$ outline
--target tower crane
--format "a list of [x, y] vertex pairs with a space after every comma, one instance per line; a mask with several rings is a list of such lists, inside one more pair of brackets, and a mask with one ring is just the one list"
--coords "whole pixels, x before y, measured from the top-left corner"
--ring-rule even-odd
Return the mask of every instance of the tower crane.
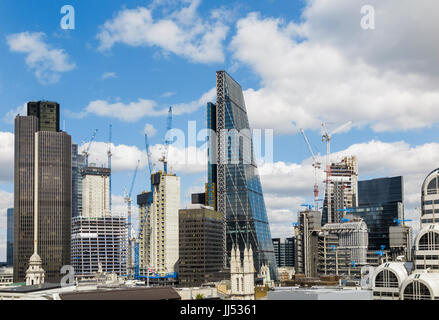
[[164, 163], [163, 164], [163, 168], [164, 174], [167, 174], [168, 155], [169, 145], [170, 145], [172, 141], [167, 137], [167, 133], [171, 130], [172, 126], [172, 106], [170, 106], [168, 111], [167, 124], [164, 146], [162, 151], [162, 155], [159, 161]]
[[89, 152], [92, 144], [96, 136], [98, 129], [95, 129], [93, 133], [89, 143], [87, 149], [82, 152], [85, 157], [85, 164], [87, 168], [88, 166], [88, 159], [90, 154]]
[[127, 268], [131, 268], [132, 262], [132, 256], [131, 258], [132, 252], [132, 247], [131, 226], [131, 207], [132, 201], [131, 197], [139, 165], [140, 161], [141, 160], [138, 160], [134, 173], [130, 189], [128, 194], [126, 188], [124, 188], [124, 192], [125, 196], [124, 199], [127, 204], [127, 208], [128, 210], [127, 214], [128, 218], [128, 264]]
[[112, 124], [110, 124], [109, 127], [109, 136], [107, 152], [108, 159], [107, 162], [108, 162], [107, 165], [110, 170], [109, 185], [109, 198], [110, 212], [111, 214], [112, 202], [111, 196], [112, 192], [112, 180], [111, 163], [112, 153], [111, 149], [112, 137]]
[[318, 210], [318, 204], [319, 198], [318, 200], [319, 194], [319, 188], [317, 180], [317, 170], [321, 168], [321, 164], [317, 159], [314, 153], [307, 137], [303, 129], [299, 129], [302, 134], [310, 152], [313, 159], [313, 163], [312, 165], [314, 168], [314, 173], [315, 179], [314, 190], [315, 206], [315, 210]]
[[352, 124], [352, 121], [348, 121], [348, 122], [340, 126], [330, 133], [328, 131], [326, 127], [325, 123], [322, 123], [322, 141], [326, 141], [326, 181], [325, 179], [326, 187], [327, 208], [328, 222], [329, 223], [333, 222], [332, 221], [331, 202], [332, 201], [329, 194], [329, 189], [331, 177], [330, 166], [329, 155], [330, 157], [330, 145], [332, 138], [333, 135], [341, 131]]
[[149, 210], [153, 200], [153, 193], [154, 191], [152, 183], [151, 177], [154, 171], [155, 166], [152, 161], [152, 156], [148, 140], [148, 136], [149, 135], [145, 134], [145, 145], [148, 161], [149, 175], [149, 179], [151, 186], [150, 185], [151, 190], [148, 196], [146, 203], [146, 207], [143, 214], [139, 219], [139, 226], [135, 244], [135, 264], [134, 277], [136, 280], [140, 279], [140, 263], [139, 259], [140, 249], [141, 234], [145, 224]]

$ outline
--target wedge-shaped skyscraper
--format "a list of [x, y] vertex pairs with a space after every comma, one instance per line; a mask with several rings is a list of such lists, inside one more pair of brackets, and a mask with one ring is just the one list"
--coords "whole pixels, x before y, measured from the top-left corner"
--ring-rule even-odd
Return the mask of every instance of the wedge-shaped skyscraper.
[[253, 143], [242, 88], [231, 76], [224, 71], [218, 71], [216, 75], [217, 91], [217, 103], [207, 103], [207, 125], [210, 130], [208, 181], [206, 185], [206, 204], [213, 207], [219, 212], [223, 213], [226, 222], [224, 230], [226, 239], [223, 245], [227, 256], [225, 261], [230, 264], [230, 253], [235, 244], [243, 253], [245, 245], [250, 245], [253, 251], [255, 268], [258, 273], [262, 265], [269, 265], [272, 278], [277, 279], [277, 268], [263, 194], [257, 166], [254, 158]]

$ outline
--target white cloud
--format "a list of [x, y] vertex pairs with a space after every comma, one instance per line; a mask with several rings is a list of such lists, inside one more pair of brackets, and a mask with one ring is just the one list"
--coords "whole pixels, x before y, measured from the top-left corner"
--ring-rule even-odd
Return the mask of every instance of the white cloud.
[[14, 198], [12, 193], [7, 192], [3, 190], [0, 190], [0, 245], [0, 257], [0, 261], [6, 261], [6, 243], [7, 213], [7, 209], [13, 207]]
[[[175, 145], [170, 144], [168, 154], [168, 166], [169, 170], [178, 175], [185, 174], [192, 174], [206, 172], [207, 168], [207, 150], [202, 148], [186, 147], [183, 145]], [[147, 155], [144, 149], [140, 149], [135, 146], [121, 145], [116, 145], [112, 144], [112, 172], [133, 172], [137, 164], [140, 159], [139, 170], [145, 170], [148, 164]], [[107, 166], [107, 151], [108, 145], [104, 142], [94, 142], [90, 150], [89, 163], [93, 163], [99, 166]], [[162, 163], [157, 160], [162, 156], [163, 146], [160, 144], [150, 145], [152, 156], [152, 160], [155, 166], [155, 170], [162, 169]], [[81, 153], [88, 144], [78, 147]]]
[[1, 149], [0, 156], [0, 183], [9, 183], [13, 182], [14, 176], [14, 134], [9, 132], [0, 132], [0, 151]]
[[167, 14], [161, 19], [153, 19], [153, 8], [138, 7], [134, 9], [125, 9], [118, 12], [113, 19], [107, 21], [100, 27], [100, 31], [97, 37], [99, 41], [99, 49], [103, 51], [110, 49], [117, 43], [122, 43], [133, 47], [144, 46], [155, 46], [160, 48], [166, 53], [172, 53], [183, 56], [191, 61], [205, 63], [224, 61], [223, 46], [223, 42], [229, 29], [216, 14], [212, 14], [208, 19], [203, 20], [196, 12], [201, 0], [184, 1], [188, 6], [183, 5], [180, 9]]
[[[429, 127], [439, 122], [439, 115], [436, 111], [439, 105], [439, 90], [431, 79], [431, 73], [436, 69], [438, 56], [428, 53], [421, 63], [431, 66], [427, 75], [422, 67], [415, 69], [417, 54], [413, 52], [413, 57], [402, 54], [397, 50], [403, 43], [400, 39], [394, 40], [393, 36], [399, 21], [404, 19], [403, 13], [398, 10], [394, 12], [389, 5], [376, 7], [379, 12], [384, 11], [388, 15], [399, 14], [399, 20], [392, 19], [384, 24], [377, 23], [377, 32], [371, 31], [367, 37], [377, 37], [382, 45], [372, 49], [380, 50], [383, 46], [397, 42], [396, 55], [402, 60], [388, 68], [382, 68], [384, 57], [379, 63], [362, 51], [365, 40], [354, 40], [340, 36], [330, 36], [337, 33], [338, 26], [342, 25], [344, 29], [361, 29], [355, 33], [366, 32], [360, 28], [360, 1], [340, 0], [333, 2], [318, 0], [309, 3], [310, 8], [303, 24], [288, 23], [280, 19], [264, 18], [254, 12], [237, 22], [237, 32], [230, 43], [230, 49], [236, 62], [249, 66], [260, 78], [261, 89], [250, 89], [244, 92], [250, 120], [253, 127], [273, 128], [279, 133], [295, 132], [298, 127], [317, 129], [322, 121], [341, 123], [352, 120], [356, 126], [366, 125], [377, 131], [397, 131]], [[326, 24], [318, 30], [324, 35], [316, 35], [315, 26], [320, 23], [315, 20], [322, 15], [312, 14], [314, 7], [325, 7], [335, 22]], [[421, 33], [420, 28], [404, 24], [404, 30], [410, 29], [411, 38], [428, 38], [430, 42], [436, 42], [431, 32]], [[408, 60], [409, 70], [397, 68]], [[379, 55], [392, 57], [387, 49], [377, 55]], [[423, 52], [430, 47], [424, 46], [419, 49]], [[352, 20], [353, 25], [346, 23], [345, 19]], [[321, 41], [327, 35], [329, 41]], [[346, 46], [353, 47], [347, 53]], [[433, 10], [422, 6], [422, 10]], [[417, 15], [422, 16], [420, 11]]]
[[[421, 191], [422, 183], [429, 172], [439, 167], [439, 143], [428, 143], [417, 146], [411, 146], [403, 141], [390, 143], [372, 140], [366, 143], [355, 144], [344, 150], [331, 154], [331, 161], [339, 161], [343, 156], [354, 155], [358, 158], [360, 180], [383, 177], [404, 176], [405, 217], [414, 220], [406, 224], [413, 226], [415, 233], [419, 226], [420, 211], [415, 209], [420, 207]], [[282, 233], [290, 230], [284, 225], [290, 225], [297, 217], [297, 211], [302, 203], [313, 201], [314, 172], [311, 159], [306, 159], [301, 164], [278, 162], [271, 166], [267, 164], [261, 166], [259, 170], [267, 207], [273, 237], [280, 236], [289, 236], [292, 234]], [[324, 172], [320, 171], [318, 177], [320, 189], [320, 198], [324, 197]], [[321, 162], [324, 163], [324, 159], [320, 158]]]
[[101, 78], [105, 80], [105, 79], [112, 78], [117, 78], [117, 76], [115, 72], [106, 72], [102, 74]]
[[25, 102], [23, 105], [19, 106], [15, 109], [8, 111], [4, 117], [4, 121], [9, 124], [14, 124], [14, 120], [15, 118], [18, 114], [22, 115], [26, 115], [27, 113], [27, 105]]
[[58, 82], [60, 78], [61, 73], [69, 71], [75, 68], [75, 64], [70, 62], [68, 54], [62, 49], [54, 49], [44, 41], [45, 33], [39, 32], [23, 32], [21, 33], [12, 34], [7, 36], [7, 41], [9, 48], [12, 52], [17, 52], [26, 54], [25, 60], [28, 67], [33, 70], [39, 82], [43, 84], [49, 84]]
[[[168, 114], [168, 107], [160, 107], [155, 101], [146, 99], [139, 99], [135, 102], [124, 103], [119, 101], [113, 103], [103, 100], [99, 100], [91, 101], [85, 109], [78, 113], [67, 111], [68, 116], [76, 118], [83, 118], [89, 114], [93, 114], [99, 116], [116, 118], [125, 122], [135, 122], [146, 116], [154, 117], [166, 115]], [[202, 106], [205, 106], [207, 102], [212, 101], [215, 97], [215, 87], [206, 92], [197, 100], [186, 103], [173, 104], [173, 115], [179, 115], [194, 112]]]
[[153, 125], [149, 123], [146, 123], [144, 127], [144, 134], [147, 134], [149, 138], [150, 137], [154, 137], [157, 132], [157, 131]]

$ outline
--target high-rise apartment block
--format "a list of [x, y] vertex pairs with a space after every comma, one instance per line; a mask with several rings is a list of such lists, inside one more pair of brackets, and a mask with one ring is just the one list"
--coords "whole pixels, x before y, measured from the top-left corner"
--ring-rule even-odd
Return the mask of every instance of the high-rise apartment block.
[[180, 285], [199, 286], [205, 282], [211, 282], [216, 280], [215, 276], [223, 269], [224, 263], [224, 255], [221, 244], [223, 243], [224, 229], [223, 215], [209, 207], [198, 205], [192, 205], [187, 209], [179, 209], [179, 268], [178, 275]]
[[[180, 205], [180, 178], [173, 174], [165, 173], [160, 171], [151, 175], [151, 179], [153, 190], [153, 197], [151, 205], [149, 207], [141, 201], [143, 199], [140, 195], [140, 217], [144, 216], [147, 209], [147, 215], [140, 235], [139, 256], [139, 266], [142, 273], [149, 268], [155, 272], [161, 274], [176, 272], [177, 265], [179, 257], [179, 217], [178, 212]], [[144, 197], [149, 196], [146, 192]]]
[[30, 257], [34, 252], [34, 212], [38, 210], [38, 247], [37, 251], [42, 260], [42, 266], [46, 273], [46, 281], [52, 282], [59, 281], [62, 276], [60, 272], [61, 267], [70, 264], [70, 248], [72, 201], [72, 177], [71, 136], [59, 130], [59, 106], [56, 102], [29, 102], [28, 107], [28, 116], [17, 116], [15, 120], [15, 166], [14, 189], [14, 281], [19, 282], [24, 281]]
[[356, 207], [358, 203], [358, 164], [355, 156], [348, 156], [350, 157], [345, 157], [339, 162], [333, 162], [330, 166], [329, 182], [327, 182], [327, 194], [325, 194], [322, 216], [322, 225], [329, 223], [336, 223], [341, 222], [341, 219], [348, 208]]
[[268, 265], [273, 279], [277, 279], [277, 268], [263, 194], [256, 162], [254, 157], [252, 136], [248, 119], [242, 88], [226, 71], [217, 71], [216, 76], [217, 98], [216, 103], [207, 103], [207, 126], [211, 131], [209, 138], [210, 143], [208, 153], [208, 182], [206, 186], [206, 205], [213, 207], [224, 215], [224, 219], [226, 223], [224, 251], [229, 259], [233, 246], [239, 247], [241, 253], [246, 245], [252, 248], [256, 272], [260, 271], [261, 266]]

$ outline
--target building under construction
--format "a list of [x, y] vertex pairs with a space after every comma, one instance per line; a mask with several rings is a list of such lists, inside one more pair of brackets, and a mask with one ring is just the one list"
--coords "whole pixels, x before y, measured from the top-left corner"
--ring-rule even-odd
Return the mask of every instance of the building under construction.
[[76, 275], [84, 275], [96, 273], [101, 265], [104, 272], [122, 275], [126, 274], [127, 240], [127, 221], [125, 217], [114, 217], [110, 216], [94, 218], [79, 216], [72, 219], [72, 262], [74, 269]]
[[322, 216], [322, 225], [329, 223], [340, 223], [347, 208], [352, 208], [358, 206], [358, 164], [355, 156], [348, 156], [350, 157], [345, 157], [339, 162], [335, 162], [330, 165], [327, 184], [327, 194], [325, 194]]
[[160, 171], [151, 175], [153, 191], [152, 203], [149, 206], [147, 199], [150, 193], [144, 193], [138, 196], [139, 213], [141, 217], [146, 217], [141, 230], [139, 240], [139, 269], [140, 275], [146, 275], [149, 271], [155, 274], [164, 274], [175, 273], [179, 256], [179, 217], [178, 212], [180, 205], [180, 178], [173, 174]]

